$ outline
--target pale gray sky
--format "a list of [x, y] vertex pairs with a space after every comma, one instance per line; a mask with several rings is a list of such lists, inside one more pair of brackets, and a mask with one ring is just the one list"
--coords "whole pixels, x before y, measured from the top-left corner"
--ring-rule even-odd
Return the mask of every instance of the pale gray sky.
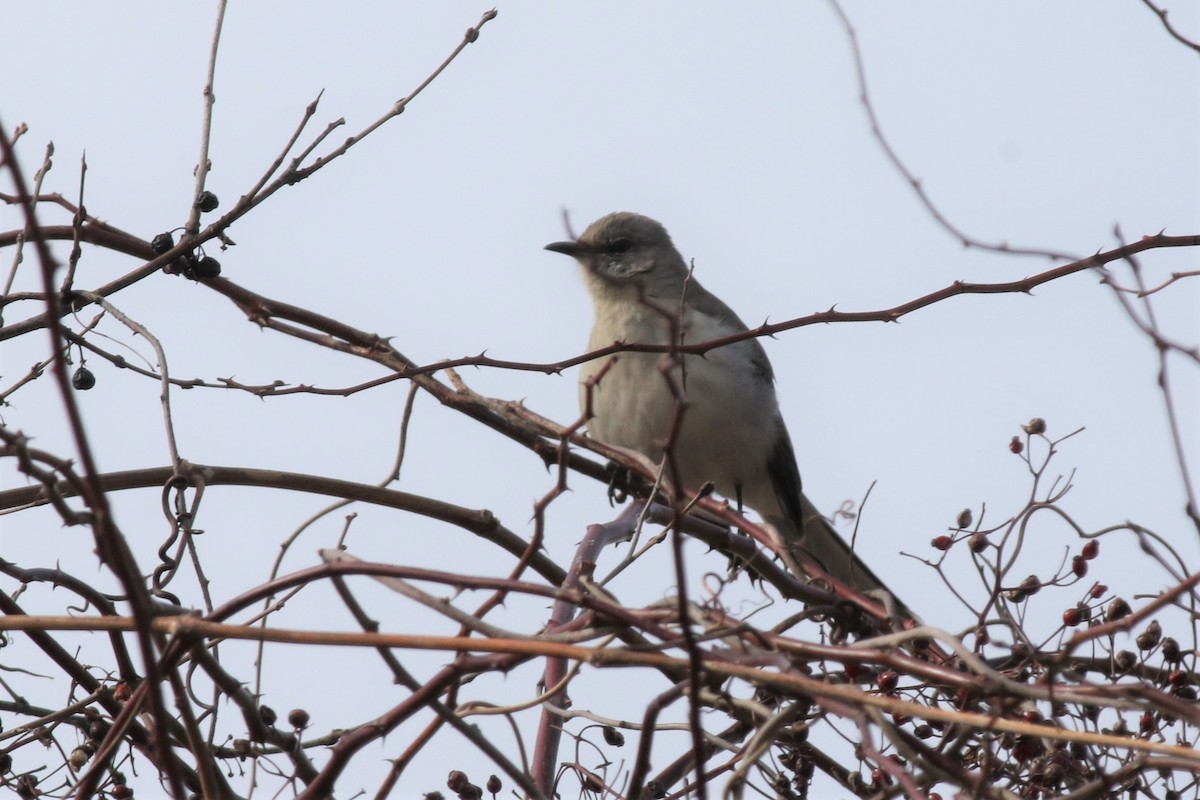
[[[1044, 270], [1050, 262], [966, 250], [929, 215], [885, 158], [860, 104], [849, 41], [827, 3], [502, 4], [478, 40], [401, 116], [338, 161], [254, 211], [229, 231], [238, 246], [218, 255], [226, 277], [259, 292], [391, 337], [399, 350], [420, 362], [487, 352], [523, 361], [557, 361], [582, 352], [592, 312], [575, 269], [543, 244], [563, 237], [562, 208], [578, 228], [612, 210], [635, 210], [661, 219], [698, 276], [751, 324], [839, 310], [886, 309], [956, 281], [1010, 281]], [[1167, 536], [1193, 565], [1198, 549], [1165, 423], [1154, 350], [1092, 273], [1017, 296], [957, 297], [897, 323], [805, 327], [767, 341], [808, 493], [827, 513], [875, 484], [858, 537], [875, 568], [928, 622], [954, 629], [970, 622], [934, 573], [899, 551], [930, 556], [929, 543], [968, 505], [998, 521], [1021, 508], [1030, 486], [1024, 466], [1006, 450], [1020, 423], [1041, 415], [1054, 436], [1087, 427], [1064, 445], [1049, 472], [1076, 475], [1066, 507], [1088, 529], [1134, 520]], [[856, 26], [874, 105], [889, 140], [941, 210], [968, 234], [983, 240], [1084, 255], [1164, 229], [1173, 235], [1200, 229], [1200, 86], [1197, 53], [1175, 42], [1141, 2], [845, 2]], [[44, 186], [74, 199], [86, 149], [88, 212], [146, 238], [184, 222], [192, 196], [213, 3], [6, 3], [0, 116], [7, 130], [28, 123], [18, 154], [28, 176], [54, 141], [54, 168]], [[465, 3], [230, 4], [218, 62], [209, 184], [226, 209], [255, 183], [300, 120], [304, 107], [325, 90], [306, 139], [343, 116], [333, 143], [384, 113], [443, 59], [488, 6]], [[183, 457], [196, 462], [269, 467], [375, 482], [392, 461], [405, 384], [344, 399], [297, 396], [260, 401], [246, 394], [196, 389], [172, 394]], [[225, 299], [189, 281], [159, 275], [112, 299], [164, 342], [173, 376], [343, 386], [381, 374], [377, 367], [260, 331]], [[400, 488], [495, 512], [523, 535], [536, 499], [553, 482], [532, 454], [420, 396]], [[223, 489], [205, 501], [204, 542], [217, 597], [230, 597], [263, 579], [281, 540], [324, 501]], [[388, 680], [372, 655], [279, 650], [267, 655], [268, 702], [281, 710], [305, 704], [318, 728], [350, 726], [380, 707]], [[103, 470], [168, 463], [156, 384], [89, 358], [98, 386], [80, 397]], [[508, 570], [466, 534], [428, 521], [364, 508], [349, 537], [362, 557], [490, 573]], [[3, 519], [0, 554], [29, 567], [60, 562], [81, 575], [96, 576], [90, 540], [43, 512]], [[552, 378], [535, 372], [463, 371], [483, 394], [524, 401], [537, 412], [566, 423], [577, 415], [574, 370]], [[564, 563], [587, 523], [613, 515], [601, 486], [576, 478], [550, 514], [549, 553]], [[47, 384], [17, 392], [2, 417], [60, 455], [72, 452]], [[481, 782], [488, 767], [449, 732], [446, 764], [426, 757], [400, 782], [404, 797], [444, 787], [445, 771], [474, 766]], [[1197, 282], [1182, 282], [1156, 298], [1164, 331], [1194, 347], [1199, 337]], [[163, 531], [156, 493], [131, 493], [116, 499], [123, 526], [149, 559]], [[1094, 565], [1097, 578], [1130, 591], [1159, 589], [1165, 578], [1129, 549]], [[1194, 469], [1200, 469], [1200, 380], [1182, 361], [1172, 375]], [[630, 604], [673, 592], [663, 559], [611, 587]], [[76, 284], [90, 289], [136, 265], [127, 258], [87, 248]], [[3, 388], [44, 355], [42, 334], [4, 343]], [[336, 540], [344, 514], [331, 515], [306, 537], [286, 561], [287, 570], [315, 563], [315, 550]], [[345, 613], [301, 598], [278, 625], [344, 627]], [[1150, 283], [1196, 265], [1195, 251], [1158, 251], [1142, 259]], [[1078, 541], [1045, 522], [1043, 557], [1025, 571], [1051, 572]], [[629, 676], [587, 674], [575, 707], [612, 713], [604, 688]], [[476, 696], [530, 697], [538, 669], [520, 671]], [[1196, 4], [1175, 4], [1170, 19], [1200, 37]], [[414, 617], [386, 620], [390, 595], [364, 588], [374, 611], [400, 631]], [[100, 328], [153, 360], [153, 351], [109, 319]], [[417, 728], [405, 726], [378, 753], [378, 769]], [[538, 604], [509, 617], [528, 630], [547, 612]], [[691, 550], [693, 575], [722, 567]], [[12, 207], [0, 207], [0, 230], [22, 224]], [[31, 253], [15, 288], [36, 286]], [[23, 304], [4, 309], [5, 324], [34, 312]], [[26, 641], [4, 651], [6, 661], [34, 650]], [[5, 487], [25, 481], [0, 461]], [[43, 208], [42, 221], [63, 225], [66, 216]]]

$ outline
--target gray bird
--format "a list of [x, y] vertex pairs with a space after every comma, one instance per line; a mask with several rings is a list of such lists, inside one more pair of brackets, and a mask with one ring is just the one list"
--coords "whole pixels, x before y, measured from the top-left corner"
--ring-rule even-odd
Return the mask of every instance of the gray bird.
[[[683, 484], [695, 490], [710, 482], [718, 493], [759, 513], [777, 532], [789, 550], [802, 550], [835, 578], [858, 591], [884, 594], [888, 591], [803, 495], [795, 453], [776, 400], [773, 370], [759, 339], [753, 338], [715, 348], [702, 355], [688, 354], [673, 375], [688, 401], [673, 451]], [[697, 344], [748, 330], [729, 306], [699, 285], [661, 223], [639, 214], [617, 211], [590, 224], [577, 241], [549, 243], [546, 249], [574, 257], [579, 263], [596, 312], [588, 349], [595, 350], [615, 343], [669, 345], [673, 325], [682, 344]], [[602, 442], [636, 451], [659, 462], [679, 403], [659, 368], [666, 357], [663, 353], [622, 352], [593, 389], [590, 435]], [[586, 382], [604, 368], [609, 358], [599, 358], [582, 365], [581, 402], [586, 396]]]

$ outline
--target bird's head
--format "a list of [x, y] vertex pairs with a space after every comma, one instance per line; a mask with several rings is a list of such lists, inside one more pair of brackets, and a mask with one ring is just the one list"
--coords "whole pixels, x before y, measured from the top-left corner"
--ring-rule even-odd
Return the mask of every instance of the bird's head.
[[550, 243], [544, 249], [569, 255], [576, 259], [589, 275], [593, 275], [610, 286], [636, 281], [648, 287], [657, 284], [679, 282], [687, 275], [687, 269], [683, 259], [674, 246], [665, 228], [658, 222], [646, 216], [629, 212], [616, 212], [605, 216], [589, 225], [577, 240]]

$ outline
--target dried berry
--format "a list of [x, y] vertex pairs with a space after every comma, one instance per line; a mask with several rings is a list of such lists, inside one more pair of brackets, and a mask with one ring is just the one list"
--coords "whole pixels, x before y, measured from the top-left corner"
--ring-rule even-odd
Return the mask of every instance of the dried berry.
[[1122, 598], [1117, 597], [1109, 605], [1107, 609], [1105, 618], [1106, 622], [1112, 622], [1123, 618], [1131, 613], [1131, 609], [1127, 602]]
[[987, 537], [982, 533], [976, 532], [969, 537], [969, 548], [972, 552], [977, 554], [983, 552], [986, 548], [988, 544]]
[[92, 754], [85, 748], [81, 746], [73, 749], [69, 755], [68, 762], [73, 770], [78, 770], [87, 764]]
[[1071, 568], [1075, 576], [1080, 579], [1086, 576], [1088, 569], [1086, 560], [1082, 557], [1077, 555], [1072, 558]]
[[102, 719], [95, 719], [90, 722], [88, 729], [88, 737], [98, 742], [103, 740], [107, 734], [110, 728], [109, 723]]
[[898, 674], [892, 670], [885, 670], [878, 675], [877, 684], [880, 690], [886, 693], [894, 692], [898, 684]]
[[450, 790], [458, 793], [469, 784], [469, 777], [463, 772], [458, 770], [454, 770], [449, 773], [447, 781], [447, 785]]
[[1169, 663], [1178, 663], [1181, 659], [1181, 649], [1177, 640], [1172, 637], [1167, 637], [1162, 640], [1162, 655], [1165, 661]]
[[263, 722], [268, 725], [273, 725], [277, 720], [277, 714], [271, 707], [263, 705], [259, 710], [260, 716]]
[[165, 232], [156, 235], [151, 242], [151, 248], [155, 253], [160, 254], [167, 252], [175, 246], [175, 242], [173, 236], [170, 232]]
[[607, 744], [616, 747], [620, 747], [624, 745], [625, 739], [622, 733], [614, 727], [607, 725], [603, 727], [603, 736]]
[[1023, 453], [1024, 445], [1018, 436], [1013, 436], [1009, 444], [1010, 451], [1015, 454]]
[[201, 211], [206, 213], [215, 210], [219, 205], [219, 201], [216, 195], [210, 191], [204, 190], [197, 196], [195, 204]]
[[1153, 620], [1146, 628], [1143, 632], [1136, 637], [1136, 642], [1139, 649], [1143, 651], [1149, 650], [1156, 646], [1162, 639], [1162, 629], [1157, 620]]
[[1078, 626], [1083, 620], [1079, 607], [1072, 607], [1064, 611], [1062, 617], [1064, 625], [1071, 627]]
[[583, 788], [587, 791], [598, 794], [604, 791], [604, 786], [600, 779], [593, 773], [589, 771], [584, 774]]
[[1098, 555], [1099, 549], [1099, 541], [1094, 539], [1087, 541], [1082, 549], [1081, 553], [1083, 558], [1087, 560], [1093, 560]]
[[75, 389], [81, 391], [89, 390], [95, 386], [96, 380], [94, 374], [84, 366], [80, 365], [75, 371], [72, 376], [72, 384]]
[[494, 796], [502, 790], [502, 783], [498, 776], [493, 774], [490, 775], [486, 785], [487, 791]]
[[191, 253], [183, 253], [179, 257], [169, 264], [163, 265], [163, 271], [169, 274], [178, 274], [190, 279], [194, 279], [194, 269], [197, 262], [196, 256]]
[[27, 773], [19, 777], [16, 783], [16, 787], [17, 795], [23, 800], [32, 800], [37, 797], [39, 793], [36, 788], [38, 781], [37, 776]]
[[853, 681], [857, 681], [867, 675], [868, 669], [862, 663], [851, 661], [847, 661], [844, 665], [845, 675]]
[[288, 715], [288, 722], [293, 728], [300, 729], [307, 728], [310, 723], [310, 714], [304, 709], [298, 708], [290, 711]]
[[1035, 417], [1030, 422], [1023, 426], [1024, 431], [1031, 435], [1039, 435], [1044, 434], [1047, 428], [1046, 423], [1044, 419]]
[[932, 540], [931, 544], [935, 549], [943, 551], [948, 550], [953, 543], [953, 539], [947, 535], [939, 535]]
[[1108, 587], [1102, 583], [1098, 583], [1091, 589], [1090, 595], [1092, 599], [1100, 599], [1103, 595], [1107, 593]]
[[970, 508], [966, 508], [959, 513], [956, 521], [958, 529], [966, 529], [971, 525], [973, 517], [972, 512]]
[[203, 256], [191, 265], [192, 278], [205, 280], [215, 278], [219, 276], [221, 272], [221, 266], [218, 260], [210, 256]]
[[1026, 762], [1040, 755], [1045, 751], [1040, 738], [1028, 735], [1019, 735], [1013, 746], [1012, 751], [1013, 757], [1019, 762]]

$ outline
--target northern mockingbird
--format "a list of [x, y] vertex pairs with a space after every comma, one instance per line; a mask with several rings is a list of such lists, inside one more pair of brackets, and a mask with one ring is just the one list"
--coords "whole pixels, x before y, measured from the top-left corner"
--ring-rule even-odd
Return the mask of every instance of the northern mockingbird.
[[[695, 490], [710, 482], [717, 493], [757, 511], [776, 531], [790, 551], [802, 550], [836, 579], [861, 592], [888, 591], [803, 495], [796, 457], [776, 400], [773, 370], [759, 339], [749, 338], [699, 354], [686, 354], [671, 375], [687, 401], [672, 452], [684, 485]], [[579, 263], [596, 312], [588, 349], [595, 350], [615, 343], [669, 345], [673, 329], [680, 344], [698, 344], [748, 330], [731, 308], [696, 282], [663, 226], [652, 218], [620, 211], [593, 222], [576, 241], [550, 243], [546, 249], [574, 257]], [[639, 452], [653, 460], [661, 460], [679, 403], [660, 367], [669, 356], [663, 353], [622, 352], [592, 390], [589, 433], [599, 441]], [[587, 382], [606, 366], [606, 357], [582, 365], [581, 401], [586, 402]]]

